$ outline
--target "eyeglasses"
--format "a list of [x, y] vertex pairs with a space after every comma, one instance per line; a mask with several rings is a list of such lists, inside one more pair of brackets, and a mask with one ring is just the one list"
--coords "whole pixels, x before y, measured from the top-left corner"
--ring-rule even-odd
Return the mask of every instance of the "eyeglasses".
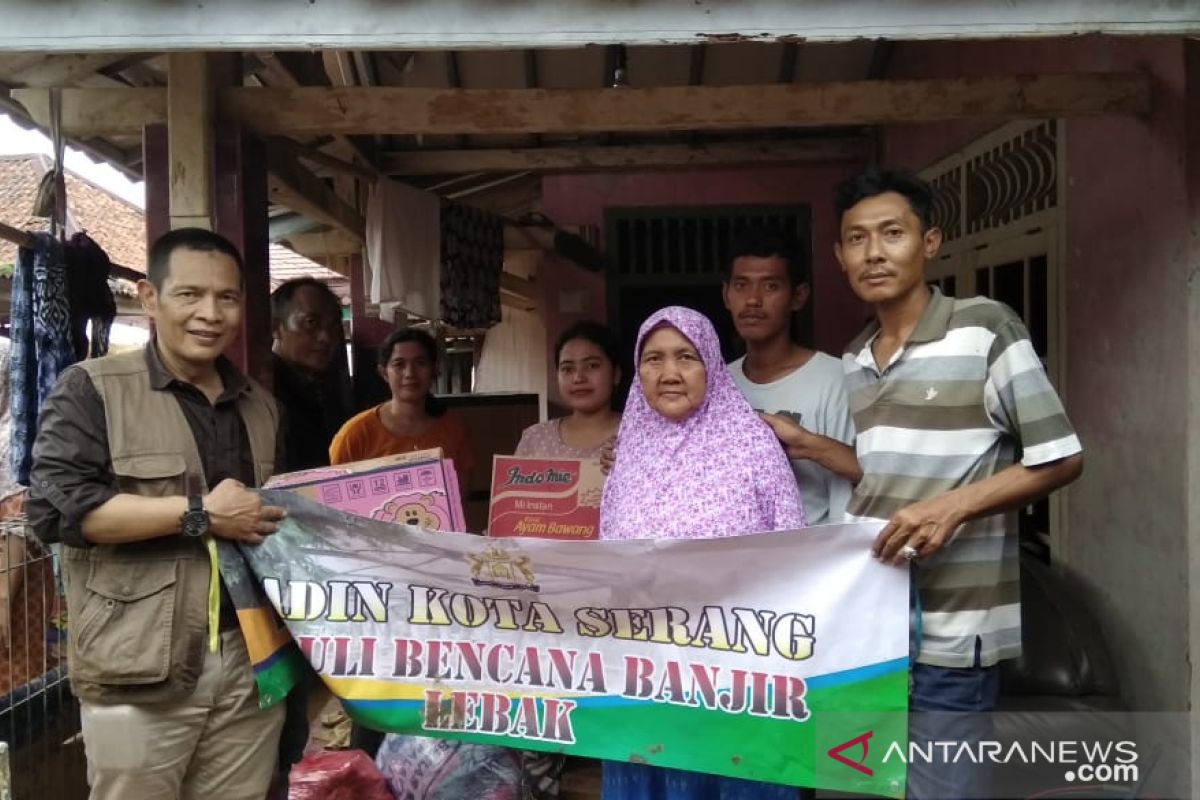
[[289, 328], [308, 333], [316, 333], [323, 330], [340, 332], [342, 328], [341, 319], [329, 318], [312, 314], [296, 314], [289, 318]]

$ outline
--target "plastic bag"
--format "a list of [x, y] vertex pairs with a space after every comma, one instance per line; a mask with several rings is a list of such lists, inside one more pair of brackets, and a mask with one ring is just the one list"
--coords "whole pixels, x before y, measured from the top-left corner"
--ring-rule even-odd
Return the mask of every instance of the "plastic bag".
[[381, 746], [376, 759], [376, 765], [385, 778], [396, 800], [514, 800], [521, 799], [522, 771], [520, 751], [505, 748], [423, 737], [389, 734]]
[[328, 751], [309, 755], [293, 766], [288, 776], [288, 800], [394, 800], [385, 780], [369, 757], [360, 750]]

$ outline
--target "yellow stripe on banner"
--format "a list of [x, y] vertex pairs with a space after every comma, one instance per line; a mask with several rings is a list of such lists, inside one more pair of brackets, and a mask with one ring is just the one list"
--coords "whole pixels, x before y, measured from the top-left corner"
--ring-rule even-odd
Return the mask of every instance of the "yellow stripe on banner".
[[362, 678], [333, 678], [326, 675], [320, 675], [324, 682], [337, 697], [352, 700], [423, 700], [426, 687], [422, 685]]
[[292, 638], [287, 628], [280, 624], [274, 610], [268, 607], [258, 607], [249, 609], [237, 609], [237, 616], [246, 644], [249, 658], [252, 664], [260, 664], [290, 642]]
[[207, 614], [209, 633], [209, 646], [211, 652], [217, 652], [219, 639], [220, 593], [219, 561], [216, 542], [211, 535], [206, 535], [206, 543], [210, 561], [210, 575]]

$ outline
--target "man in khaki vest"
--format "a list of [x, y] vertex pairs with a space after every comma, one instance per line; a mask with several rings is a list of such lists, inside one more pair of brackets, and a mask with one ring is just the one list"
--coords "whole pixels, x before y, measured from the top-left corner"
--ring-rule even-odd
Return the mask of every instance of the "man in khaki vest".
[[221, 355], [239, 330], [244, 306], [241, 256], [228, 240], [205, 230], [183, 229], [165, 234], [151, 246], [147, 279], [138, 284], [140, 300], [155, 325], [155, 336], [145, 349], [81, 363], [66, 370], [43, 407], [35, 444], [28, 516], [41, 540], [60, 543], [69, 618], [69, 663], [72, 686], [82, 703], [82, 724], [92, 798], [152, 800], [182, 798], [263, 799], [274, 768], [283, 712], [281, 705], [261, 711], [251, 668], [232, 604], [215, 567], [217, 541], [254, 545], [273, 532], [284, 510], [266, 505], [247, 486], [262, 485], [277, 465], [278, 412], [272, 398]]

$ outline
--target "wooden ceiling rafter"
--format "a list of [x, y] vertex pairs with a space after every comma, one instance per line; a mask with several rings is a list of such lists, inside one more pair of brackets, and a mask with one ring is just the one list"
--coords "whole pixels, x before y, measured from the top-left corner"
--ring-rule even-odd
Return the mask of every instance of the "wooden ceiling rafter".
[[[103, 52], [99, 53], [67, 54], [49, 54], [42, 56], [40, 60], [21, 69], [7, 75], [7, 80], [12, 83], [29, 87], [42, 87], [71, 86], [98, 75], [103, 79], [105, 68], [126, 63], [134, 54]], [[119, 81], [109, 78], [117, 85], [124, 85], [124, 81]], [[150, 54], [139, 54], [141, 60], [148, 58]]]
[[338, 229], [360, 242], [365, 241], [365, 221], [358, 211], [341, 199], [325, 181], [303, 166], [295, 156], [279, 148], [268, 148], [268, 188], [272, 202], [285, 206], [311, 219], [318, 220]]
[[[447, 50], [444, 55], [446, 70], [446, 81], [448, 88], [457, 90], [462, 88], [462, 80], [459, 60], [457, 51], [452, 50]], [[467, 137], [462, 134], [456, 134], [454, 138], [456, 148], [464, 148], [467, 144]]]
[[[317, 136], [399, 132], [435, 135], [551, 133], [674, 130], [739, 130], [769, 128], [806, 128], [920, 122], [967, 118], [995, 120], [1036, 117], [1112, 114], [1143, 115], [1150, 109], [1151, 85], [1146, 73], [1060, 73], [1011, 77], [799, 83], [783, 85], [628, 88], [617, 90], [506, 90], [361, 88], [221, 89], [218, 100], [222, 114], [263, 135]], [[137, 133], [144, 125], [165, 120], [166, 92], [158, 89], [63, 89], [63, 128], [71, 135]], [[40, 123], [47, 118], [48, 92], [19, 89], [12, 93]]]
[[698, 142], [690, 144], [649, 144], [557, 146], [529, 148], [425, 151], [397, 151], [383, 155], [380, 166], [385, 174], [406, 176], [509, 172], [577, 172], [668, 167], [704, 167], [762, 163], [798, 163], [865, 159], [870, 153], [870, 142], [862, 136], [847, 136], [836, 138], [781, 140], [758, 140], [723, 142]]
[[[321, 60], [326, 79], [332, 87], [353, 87], [359, 85], [352, 56], [348, 52], [339, 50], [331, 51], [322, 51]], [[363, 164], [375, 168], [375, 160], [362, 141], [350, 136], [335, 136], [341, 147], [351, 154], [351, 159], [357, 158]]]

